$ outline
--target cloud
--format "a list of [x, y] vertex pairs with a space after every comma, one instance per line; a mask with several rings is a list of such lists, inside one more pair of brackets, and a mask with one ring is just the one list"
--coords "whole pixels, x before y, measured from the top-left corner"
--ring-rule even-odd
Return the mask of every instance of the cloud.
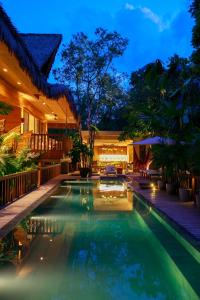
[[175, 54], [185, 57], [190, 57], [192, 50], [191, 41], [193, 22], [187, 10], [182, 10], [175, 14], [165, 14], [161, 17], [157, 14], [151, 14], [149, 10], [143, 8], [146, 6], [139, 7], [139, 6], [132, 11], [123, 9], [118, 12], [115, 19], [116, 22], [114, 27], [124, 36], [128, 37], [129, 43], [127, 50], [123, 57], [118, 60], [117, 65], [120, 70], [126, 70], [128, 73], [142, 67], [146, 64], [156, 60], [160, 58], [163, 62], [167, 62], [169, 57]]
[[134, 5], [129, 3], [127, 3], [126, 2], [125, 7], [126, 10], [130, 10], [130, 11], [135, 9]]
[[158, 25], [160, 31], [164, 31], [163, 30], [169, 27], [169, 23], [164, 23], [161, 17], [152, 11], [150, 8], [146, 7], [140, 7], [141, 12], [150, 20], [157, 25]]
[[169, 27], [170, 24], [163, 21], [161, 16], [160, 16], [150, 9], [149, 7], [145, 6], [135, 6], [132, 4], [127, 2], [125, 5], [125, 10], [132, 11], [137, 10], [141, 12], [145, 17], [158, 26], [160, 32], [161, 31], [162, 31]]

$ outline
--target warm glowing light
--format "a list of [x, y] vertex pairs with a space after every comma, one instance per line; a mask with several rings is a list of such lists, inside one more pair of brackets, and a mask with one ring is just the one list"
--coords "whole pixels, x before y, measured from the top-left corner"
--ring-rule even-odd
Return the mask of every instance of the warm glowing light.
[[5, 72], [8, 72], [8, 69], [7, 68], [3, 68], [4, 73]]
[[99, 187], [99, 191], [102, 192], [106, 192], [110, 191], [110, 192], [112, 191], [123, 192], [127, 189], [123, 186], [125, 185], [114, 185], [116, 184], [110, 185], [104, 184], [100, 184]]
[[55, 120], [55, 116], [51, 114], [45, 114], [45, 118], [48, 120]]
[[156, 190], [156, 188], [155, 183], [154, 185], [152, 182], [151, 187], [154, 193]]
[[19, 246], [22, 246], [23, 245], [20, 240], [18, 243]]
[[43, 106], [44, 105], [47, 103], [43, 102]]
[[51, 240], [50, 238], [50, 242], [53, 242], [52, 238]]
[[101, 154], [100, 156], [99, 154], [99, 159], [100, 161], [109, 162], [120, 161], [124, 161], [124, 162], [128, 161], [128, 159], [127, 155], [121, 155], [121, 154], [119, 155], [115, 154], [117, 155], [113, 154]]
[[42, 257], [40, 257], [40, 261], [43, 261], [45, 259]]
[[19, 262], [21, 259], [21, 255], [22, 253], [20, 249], [18, 252], [18, 258]]
[[18, 81], [17, 84], [20, 85], [21, 85], [21, 82]]

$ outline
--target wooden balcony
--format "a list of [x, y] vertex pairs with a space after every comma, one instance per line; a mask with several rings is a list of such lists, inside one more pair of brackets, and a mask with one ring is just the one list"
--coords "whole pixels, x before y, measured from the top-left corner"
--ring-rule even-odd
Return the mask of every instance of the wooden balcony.
[[42, 159], [61, 159], [63, 156], [68, 154], [72, 147], [72, 142], [70, 138], [63, 135], [40, 134], [39, 134], [33, 134], [31, 135], [30, 144], [30, 149], [34, 152], [40, 153]]

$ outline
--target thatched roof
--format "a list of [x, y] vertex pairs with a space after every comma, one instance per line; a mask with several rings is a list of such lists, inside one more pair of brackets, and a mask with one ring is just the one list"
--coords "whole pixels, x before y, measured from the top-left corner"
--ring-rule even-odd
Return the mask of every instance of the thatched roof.
[[22, 69], [27, 72], [31, 79], [33, 83], [44, 95], [53, 100], [65, 96], [69, 102], [71, 109], [77, 117], [77, 112], [73, 100], [72, 94], [67, 88], [63, 88], [63, 86], [59, 87], [59, 85], [52, 85], [48, 83], [46, 78], [41, 72], [40, 68], [34, 60], [34, 56], [30, 53], [24, 40], [20, 35], [1, 5], [0, 3], [0, 41], [3, 41], [7, 46], [10, 52], [16, 56]]
[[43, 73], [47, 78], [52, 67], [52, 65], [55, 59], [56, 54], [62, 40], [62, 35], [58, 34], [20, 34], [20, 35], [24, 42], [27, 48], [31, 54], [36, 64], [42, 73]]

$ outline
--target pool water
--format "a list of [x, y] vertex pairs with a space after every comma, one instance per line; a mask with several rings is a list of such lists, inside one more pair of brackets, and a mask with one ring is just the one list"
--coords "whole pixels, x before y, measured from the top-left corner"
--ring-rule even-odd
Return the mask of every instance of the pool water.
[[140, 300], [193, 300], [200, 299], [200, 289], [199, 285], [200, 265], [197, 259], [191, 255], [152, 213], [152, 211], [130, 192], [124, 182], [118, 181], [65, 181], [51, 197], [19, 224], [16, 228], [0, 241], [0, 300], [20, 299], [49, 300], [131, 300], [135, 299]]

